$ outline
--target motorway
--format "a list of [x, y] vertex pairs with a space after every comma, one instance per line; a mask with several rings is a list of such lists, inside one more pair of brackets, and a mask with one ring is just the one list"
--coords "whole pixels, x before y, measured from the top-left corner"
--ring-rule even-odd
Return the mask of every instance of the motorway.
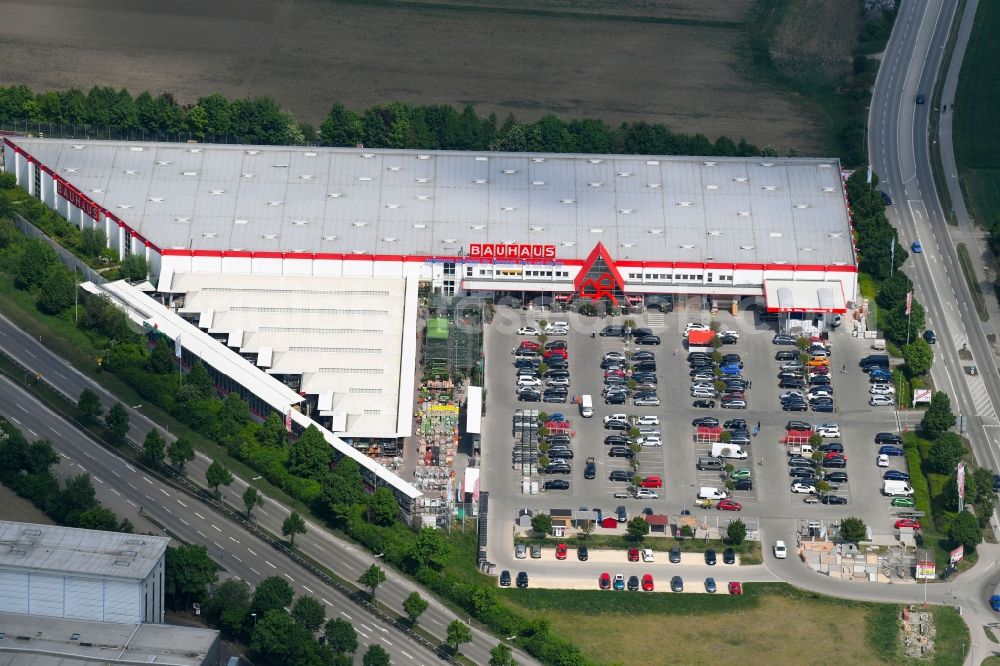
[[[1000, 396], [1000, 383], [994, 358], [965, 281], [952, 237], [933, 182], [928, 131], [930, 104], [915, 105], [917, 92], [925, 94], [930, 103], [952, 21], [956, 10], [957, 0], [931, 0], [903, 3], [877, 79], [870, 110], [868, 140], [872, 165], [883, 181], [879, 186], [892, 196], [896, 204], [887, 209], [888, 218], [896, 226], [906, 247], [919, 237], [924, 249], [923, 255], [911, 255], [906, 268], [914, 281], [917, 298], [927, 307], [928, 328], [934, 329], [938, 339], [932, 376], [937, 387], [950, 393], [954, 411], [966, 417], [967, 434], [978, 463], [1000, 471], [1000, 459], [997, 454], [997, 410], [992, 396]], [[972, 631], [974, 652], [977, 646], [982, 654], [970, 654], [969, 663], [978, 663], [990, 644], [982, 630], [982, 624], [996, 619], [984, 601], [1000, 581], [1000, 572], [989, 576], [977, 575], [983, 581], [979, 589], [970, 589], [968, 601], [975, 615], [966, 617]], [[980, 373], [973, 377], [964, 373], [958, 351], [966, 346], [971, 355]], [[979, 570], [996, 564], [981, 556]], [[959, 47], [952, 58], [960, 60], [964, 54]], [[962, 24], [966, 37], [972, 21]], [[945, 98], [941, 103], [953, 105], [953, 100]], [[960, 68], [953, 65], [955, 76]]]
[[[0, 314], [0, 348], [39, 374], [75, 400], [86, 387], [98, 393], [106, 409], [117, 402], [117, 398], [54, 354], [40, 341], [25, 333]], [[301, 553], [347, 580], [354, 581], [372, 564], [384, 564], [361, 547], [334, 535], [319, 524], [307, 519], [307, 534], [296, 536], [296, 547]], [[421, 617], [418, 624], [444, 642], [446, 625], [457, 618], [467, 623], [470, 618], [457, 616], [428, 591], [394, 570], [386, 568], [387, 579], [378, 589], [377, 596], [381, 606], [401, 616], [403, 600], [413, 591], [418, 591], [431, 605]], [[254, 510], [254, 517], [261, 528], [275, 535], [281, 535], [281, 524], [290, 512], [287, 507], [268, 497], [263, 507]], [[493, 634], [472, 626], [473, 641], [462, 646], [462, 653], [477, 663], [488, 663], [490, 650], [499, 642]], [[25, 419], [25, 412], [15, 406], [31, 398], [23, 397], [16, 403], [6, 400], [0, 401], [0, 413], [16, 418], [41, 436], [49, 436], [48, 424], [60, 421], [59, 417], [49, 416], [31, 425]], [[174, 436], [155, 424], [138, 410], [126, 405], [130, 418], [130, 438], [141, 443], [151, 427], [157, 427], [168, 441], [173, 441]], [[136, 500], [151, 517], [169, 516], [177, 509], [165, 498], [150, 492], [151, 500], [141, 496]], [[199, 452], [197, 459], [185, 466], [185, 474], [201, 487], [207, 487], [204, 475], [211, 461]], [[204, 539], [195, 531], [178, 529], [177, 534], [187, 541], [208, 546], [211, 555], [229, 568], [233, 561], [216, 557], [222, 549], [213, 548], [213, 541]], [[247, 486], [246, 480], [236, 477], [233, 485], [222, 489], [230, 504], [238, 509], [242, 507], [241, 497]], [[401, 633], [391, 639], [394, 643], [405, 642], [407, 652], [415, 655], [419, 646]], [[515, 650], [515, 657], [521, 664], [537, 664], [535, 660], [521, 650]], [[297, 566], [290, 559], [270, 573], [290, 573]], [[361, 612], [357, 606], [350, 604], [344, 610], [354, 617]], [[182, 508], [175, 522], [192, 518]], [[244, 579], [253, 582], [260, 579], [251, 572]], [[338, 593], [329, 589], [327, 597], [332, 602]], [[70, 430], [71, 426], [62, 421], [59, 429]], [[227, 538], [215, 541], [232, 547]], [[102, 478], [112, 480], [114, 475], [106, 472]], [[85, 463], [78, 453], [74, 456], [78, 463]], [[6, 391], [17, 388], [7, 383]], [[218, 521], [227, 521], [220, 513]], [[59, 448], [58, 437], [52, 441]], [[210, 536], [213, 531], [201, 530]], [[257, 566], [266, 575], [268, 570]]]

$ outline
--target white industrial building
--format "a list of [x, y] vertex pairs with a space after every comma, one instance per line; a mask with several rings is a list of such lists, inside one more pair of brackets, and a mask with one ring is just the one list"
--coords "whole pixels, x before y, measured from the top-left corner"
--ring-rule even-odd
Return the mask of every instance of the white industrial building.
[[14, 522], [0, 521], [0, 613], [6, 613], [118, 623], [163, 623], [164, 603], [164, 560], [169, 538]]

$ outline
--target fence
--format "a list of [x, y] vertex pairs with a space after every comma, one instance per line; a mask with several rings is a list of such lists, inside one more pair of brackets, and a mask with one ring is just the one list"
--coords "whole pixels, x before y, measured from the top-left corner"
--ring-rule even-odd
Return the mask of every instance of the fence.
[[22, 216], [15, 214], [12, 219], [16, 227], [28, 238], [40, 238], [47, 242], [56, 253], [59, 259], [68, 269], [80, 271], [86, 279], [97, 284], [104, 284], [108, 281], [99, 273], [87, 265], [84, 261], [62, 246]]

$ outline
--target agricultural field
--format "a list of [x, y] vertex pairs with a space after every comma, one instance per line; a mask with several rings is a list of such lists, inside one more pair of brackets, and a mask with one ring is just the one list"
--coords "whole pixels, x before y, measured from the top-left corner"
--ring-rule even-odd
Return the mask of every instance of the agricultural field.
[[[567, 119], [592, 116], [613, 125], [626, 121], [661, 122], [680, 132], [728, 136], [803, 154], [830, 152], [822, 127], [826, 116], [822, 106], [753, 73], [749, 44], [758, 5], [775, 5], [775, 0], [733, 0], [720, 4], [697, 0], [648, 0], [616, 4], [595, 0], [285, 0], [162, 3], [151, 0], [74, 0], [56, 3], [0, 0], [0, 85], [25, 84], [38, 91], [105, 85], [173, 94], [183, 104], [215, 91], [231, 97], [267, 95], [303, 121], [318, 124], [335, 100], [355, 109], [393, 100], [422, 104], [474, 105], [480, 114], [514, 115], [528, 121], [551, 112]], [[843, 68], [849, 59], [858, 21], [829, 19], [838, 0], [781, 0], [783, 22], [774, 31], [774, 59], [781, 70]], [[822, 16], [818, 39], [803, 41], [794, 37]]]

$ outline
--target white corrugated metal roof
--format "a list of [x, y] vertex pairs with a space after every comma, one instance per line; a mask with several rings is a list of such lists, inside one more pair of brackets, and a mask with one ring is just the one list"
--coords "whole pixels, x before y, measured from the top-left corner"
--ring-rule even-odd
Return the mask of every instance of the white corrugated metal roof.
[[161, 248], [183, 249], [386, 254], [453, 257], [472, 243], [523, 243], [556, 245], [559, 259], [584, 259], [598, 240], [604, 243], [614, 258], [644, 261], [702, 261], [750, 263], [854, 264], [848, 217], [838, 160], [814, 158], [748, 158], [464, 152], [138, 143], [24, 138], [9, 139]]
[[773, 312], [831, 312], [842, 313], [846, 312], [846, 301], [841, 281], [797, 280], [766, 280], [764, 287], [767, 310]]

